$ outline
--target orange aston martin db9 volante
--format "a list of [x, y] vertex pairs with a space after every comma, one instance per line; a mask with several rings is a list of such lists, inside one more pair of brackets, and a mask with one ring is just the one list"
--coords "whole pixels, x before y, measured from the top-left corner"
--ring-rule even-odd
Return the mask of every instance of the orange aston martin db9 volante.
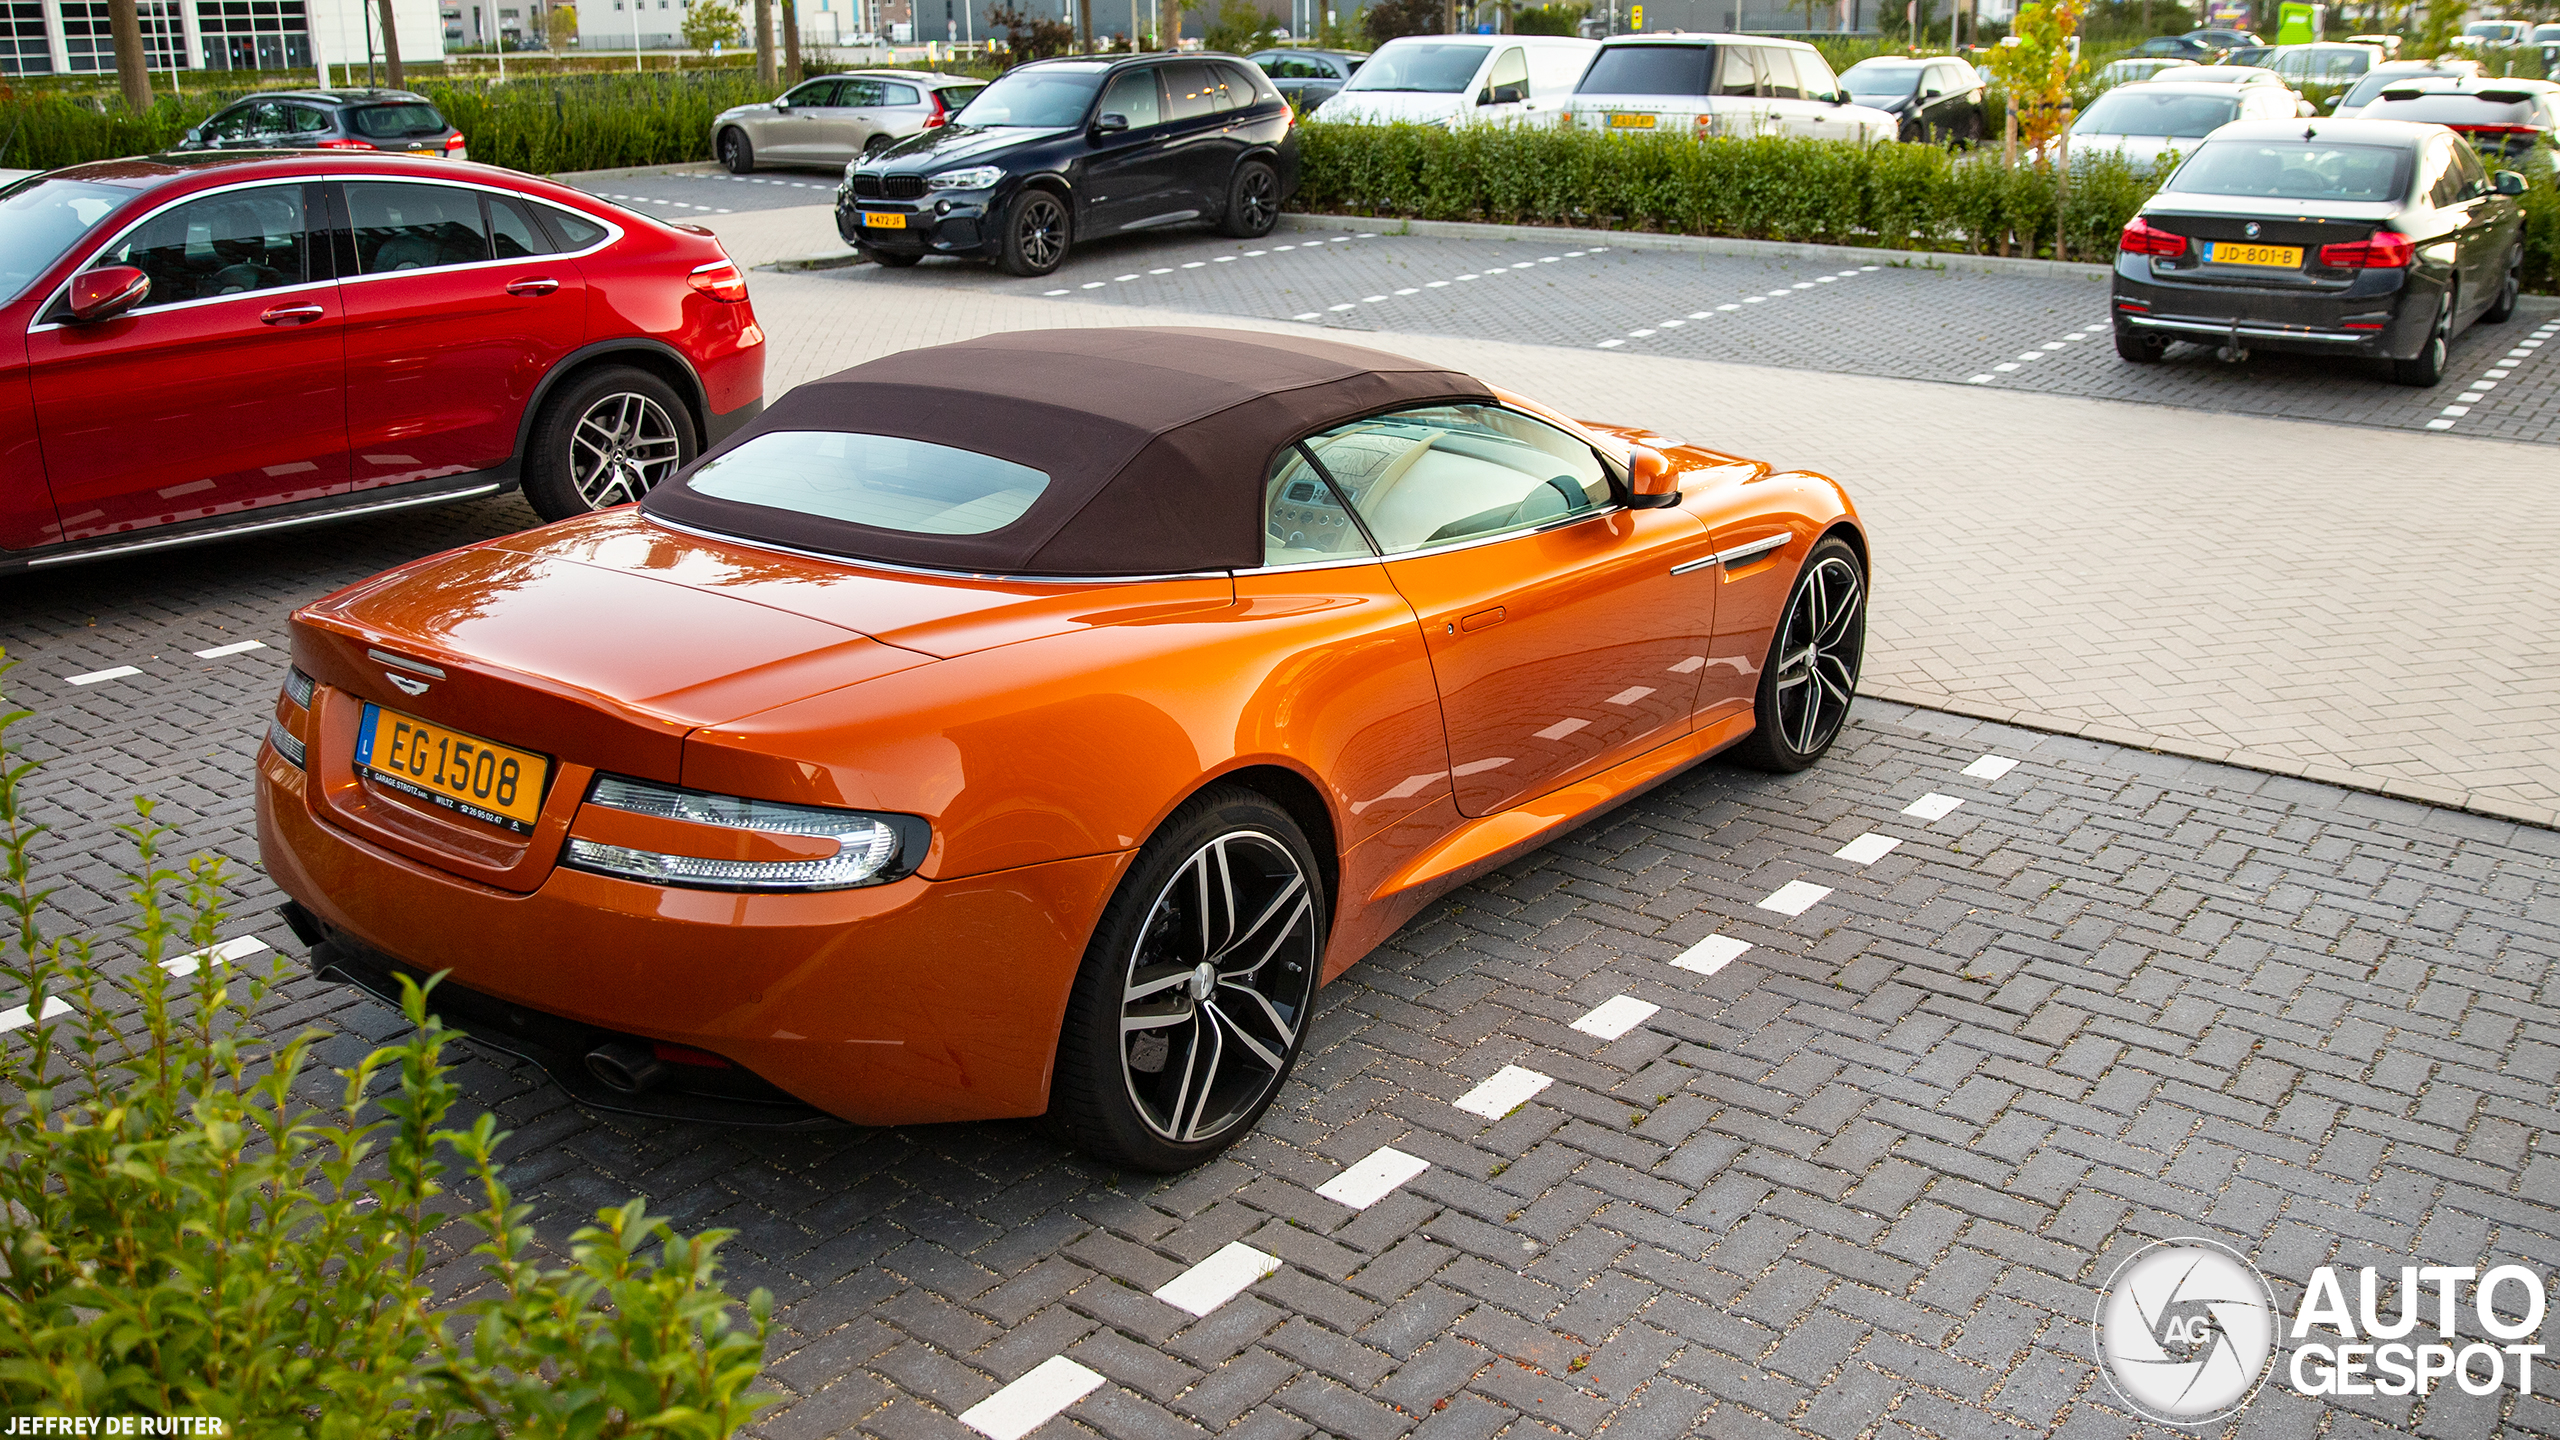
[[1314, 993], [1438, 895], [1719, 750], [1780, 770], [1812, 764], [1841, 730], [1862, 659], [1868, 548], [1847, 496], [1829, 479], [1565, 417], [1458, 372], [1330, 341], [1213, 330], [1103, 329], [1005, 334], [886, 358], [801, 387], [640, 504], [423, 559], [320, 600], [294, 617], [292, 670], [258, 761], [261, 850], [320, 969], [387, 993], [400, 975], [447, 971], [437, 1008], [455, 1028], [537, 1060], [588, 1103], [733, 1122], [830, 1114], [869, 1124], [1044, 1115], [1068, 1139], [1118, 1163], [1167, 1171], [1199, 1163], [1249, 1129], [1286, 1077], [1307, 1032]]

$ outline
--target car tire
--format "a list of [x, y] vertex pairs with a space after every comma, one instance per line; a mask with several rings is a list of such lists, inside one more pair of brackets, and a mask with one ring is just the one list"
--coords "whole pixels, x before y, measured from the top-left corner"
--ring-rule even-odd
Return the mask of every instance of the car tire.
[[692, 414], [672, 387], [655, 374], [630, 366], [605, 366], [568, 380], [546, 399], [533, 425], [520, 484], [528, 504], [546, 521], [557, 521], [636, 500], [670, 478], [699, 453]]
[[875, 134], [865, 143], [861, 157], [866, 160], [875, 158], [887, 150], [895, 141], [892, 137], [885, 134]]
[[1053, 191], [1035, 187], [1022, 189], [1008, 206], [1005, 217], [1000, 262], [1009, 273], [1026, 278], [1049, 275], [1064, 262], [1072, 243], [1072, 220], [1066, 202]]
[[2458, 293], [2449, 287], [2443, 297], [2426, 342], [2418, 354], [2412, 358], [2392, 360], [2393, 378], [2398, 384], [2427, 389], [2441, 383], [2446, 369]]
[[2511, 257], [2510, 264], [2506, 269], [2498, 296], [2480, 318], [2487, 323], [2503, 323], [2513, 318], [2518, 308], [2520, 293], [2520, 270], [2522, 262], [2522, 249], [2520, 245]]
[[866, 247], [860, 249], [861, 257], [886, 268], [908, 268], [920, 263], [922, 254], [893, 252]]
[[1279, 179], [1271, 165], [1261, 160], [1248, 160], [1239, 166], [1232, 177], [1227, 202], [1218, 227], [1221, 233], [1234, 238], [1255, 239], [1269, 234], [1276, 224], [1280, 206]]
[[2116, 350], [2121, 359], [2134, 364], [2157, 364], [2164, 356], [2167, 342], [2161, 337], [2142, 334], [2120, 325], [2114, 329], [2114, 341]]
[[728, 173], [743, 175], [751, 173], [756, 169], [753, 145], [744, 132], [736, 127], [722, 129], [715, 145], [717, 157]]
[[1755, 695], [1753, 732], [1734, 750], [1736, 758], [1755, 768], [1780, 773], [1798, 772], [1818, 761], [1837, 739], [1853, 702], [1863, 658], [1866, 608], [1866, 573], [1854, 548], [1835, 535], [1816, 544], [1791, 586]]
[[1896, 137], [1899, 142], [1907, 144], [1923, 143], [1928, 137], [1924, 126], [1912, 123], [1903, 123]]
[[1097, 923], [1069, 998], [1053, 1070], [1046, 1125], [1058, 1138], [1106, 1162], [1141, 1171], [1170, 1172], [1196, 1167], [1248, 1133], [1282, 1087], [1304, 1043], [1330, 919], [1316, 856], [1296, 821], [1273, 800], [1241, 786], [1216, 784], [1181, 805], [1141, 850]]

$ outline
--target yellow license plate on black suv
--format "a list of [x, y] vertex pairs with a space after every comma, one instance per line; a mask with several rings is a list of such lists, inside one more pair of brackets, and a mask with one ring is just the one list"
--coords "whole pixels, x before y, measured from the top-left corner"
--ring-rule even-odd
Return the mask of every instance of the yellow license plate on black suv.
[[2301, 247], [2228, 242], [2210, 242], [2208, 256], [2210, 263], [2275, 268], [2299, 269], [2302, 265], [2303, 251]]
[[369, 703], [364, 709], [355, 760], [356, 770], [384, 786], [519, 834], [531, 834], [540, 811], [549, 764], [546, 757], [489, 742]]
[[861, 223], [865, 228], [898, 229], [907, 228], [907, 215], [901, 212], [862, 212], [860, 217]]

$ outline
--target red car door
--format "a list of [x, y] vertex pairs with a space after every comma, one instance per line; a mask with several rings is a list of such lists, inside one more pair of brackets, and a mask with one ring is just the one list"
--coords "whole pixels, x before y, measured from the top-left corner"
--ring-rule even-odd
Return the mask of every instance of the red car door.
[[584, 339], [585, 284], [576, 265], [558, 254], [520, 197], [491, 187], [388, 179], [347, 181], [337, 188], [352, 250], [341, 290], [346, 308], [347, 415], [356, 490], [500, 467], [512, 457], [525, 407], [543, 375]]
[[45, 467], [65, 539], [72, 540], [340, 493], [348, 484], [342, 316], [325, 246], [317, 242], [318, 186], [273, 181], [197, 195], [158, 210], [108, 243], [89, 263], [135, 265], [151, 279], [150, 292], [134, 309], [102, 322], [74, 324], [58, 301], [47, 304], [27, 334], [27, 373]]

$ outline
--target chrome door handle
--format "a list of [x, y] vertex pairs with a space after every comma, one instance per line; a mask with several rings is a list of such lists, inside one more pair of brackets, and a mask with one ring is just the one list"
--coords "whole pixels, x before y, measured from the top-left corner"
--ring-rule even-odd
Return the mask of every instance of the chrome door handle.
[[532, 297], [550, 294], [559, 289], [559, 281], [546, 277], [529, 277], [510, 282], [506, 287], [509, 294], [521, 297]]
[[273, 306], [261, 314], [262, 322], [270, 325], [297, 324], [320, 318], [325, 314], [325, 306], [310, 301]]

